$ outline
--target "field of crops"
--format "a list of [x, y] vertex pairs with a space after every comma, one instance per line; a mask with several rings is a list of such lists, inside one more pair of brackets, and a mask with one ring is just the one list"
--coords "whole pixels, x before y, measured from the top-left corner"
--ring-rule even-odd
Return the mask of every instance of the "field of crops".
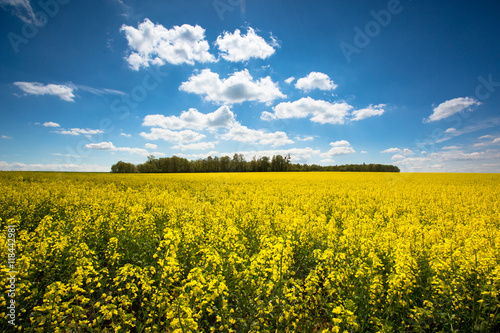
[[[0, 296], [0, 332], [15, 329], [27, 332], [307, 332], [500, 331], [500, 175], [482, 174], [288, 173], [202, 174], [104, 174], [0, 172], [1, 263], [3, 291]], [[10, 279], [12, 268], [16, 271], [14, 280]], [[15, 313], [15, 324], [8, 314]]]

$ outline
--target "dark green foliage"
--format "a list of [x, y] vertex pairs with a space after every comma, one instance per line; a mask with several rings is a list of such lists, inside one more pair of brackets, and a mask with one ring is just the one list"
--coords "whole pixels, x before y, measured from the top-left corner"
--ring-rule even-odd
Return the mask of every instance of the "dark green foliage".
[[285, 156], [275, 155], [271, 158], [265, 156], [258, 158], [254, 156], [252, 160], [247, 162], [242, 154], [234, 154], [232, 160], [229, 156], [219, 157], [214, 157], [208, 156], [207, 158], [190, 161], [184, 158], [175, 156], [157, 159], [153, 156], [148, 156], [148, 160], [144, 163], [136, 166], [130, 163], [126, 163], [121, 161], [112, 166], [112, 172], [125, 173], [133, 172], [146, 173], [191, 173], [214, 172], [259, 172], [308, 171], [329, 171], [352, 172], [401, 172], [397, 166], [376, 164], [356, 164], [332, 166], [327, 166], [300, 164], [292, 164], [290, 155]]
[[137, 169], [135, 165], [131, 163], [127, 163], [122, 161], [120, 161], [111, 166], [111, 172], [116, 173], [136, 173], [137, 171]]

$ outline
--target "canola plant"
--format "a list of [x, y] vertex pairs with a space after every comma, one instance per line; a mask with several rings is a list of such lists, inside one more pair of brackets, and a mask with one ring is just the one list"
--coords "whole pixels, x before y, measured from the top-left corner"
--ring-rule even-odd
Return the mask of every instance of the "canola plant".
[[0, 172], [1, 273], [3, 290], [0, 296], [0, 330], [34, 332], [443, 332], [500, 332], [500, 175], [480, 174], [291, 173], [173, 174], [103, 174]]

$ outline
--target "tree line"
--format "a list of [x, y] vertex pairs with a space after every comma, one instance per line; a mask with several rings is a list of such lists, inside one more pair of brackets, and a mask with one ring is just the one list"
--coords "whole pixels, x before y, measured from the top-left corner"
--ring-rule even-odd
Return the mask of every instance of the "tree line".
[[191, 160], [175, 156], [162, 158], [156, 158], [150, 154], [146, 162], [138, 165], [121, 161], [111, 166], [111, 172], [116, 173], [192, 173], [215, 172], [278, 172], [289, 171], [293, 172], [306, 171], [329, 171], [352, 172], [400, 172], [398, 166], [377, 164], [356, 164], [329, 166], [312, 165], [295, 163], [291, 163], [291, 158], [289, 154], [285, 156], [279, 155], [272, 156], [272, 158], [265, 156], [259, 158], [253, 157], [251, 161], [246, 161], [242, 154], [234, 154], [233, 159], [228, 156], [219, 157], [217, 156], [213, 157], [209, 156], [203, 159]]

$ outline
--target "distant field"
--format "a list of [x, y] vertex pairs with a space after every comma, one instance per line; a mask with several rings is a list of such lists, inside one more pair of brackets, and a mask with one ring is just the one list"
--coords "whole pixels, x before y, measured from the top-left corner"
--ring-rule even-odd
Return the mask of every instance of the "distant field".
[[[8, 306], [15, 300], [16, 325], [21, 331], [130, 332], [331, 332], [474, 331], [491, 332], [500, 330], [500, 174], [292, 173], [168, 174], [103, 174], [0, 172], [1, 273], [4, 290], [0, 295], [1, 332], [11, 329]], [[15, 267], [14, 296], [9, 273]]]

